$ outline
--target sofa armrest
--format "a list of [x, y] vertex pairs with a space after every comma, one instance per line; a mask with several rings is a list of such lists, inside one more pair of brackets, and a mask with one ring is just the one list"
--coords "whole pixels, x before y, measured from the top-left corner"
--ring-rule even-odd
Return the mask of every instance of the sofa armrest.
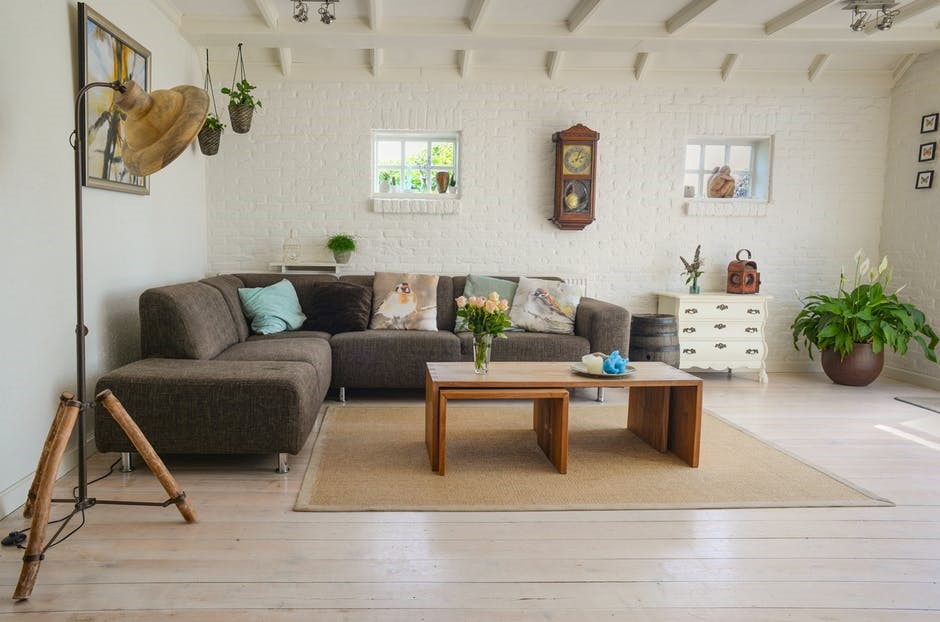
[[590, 298], [581, 298], [575, 318], [575, 334], [588, 339], [593, 352], [603, 352], [608, 354], [615, 350], [619, 350], [625, 358], [628, 352], [629, 340], [630, 315], [627, 309], [613, 304]]

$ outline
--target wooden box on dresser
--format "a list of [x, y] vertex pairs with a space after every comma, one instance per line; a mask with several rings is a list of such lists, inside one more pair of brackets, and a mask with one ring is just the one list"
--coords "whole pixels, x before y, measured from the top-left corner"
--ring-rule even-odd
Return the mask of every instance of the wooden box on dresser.
[[767, 314], [767, 302], [771, 297], [755, 294], [751, 295], [729, 294], [719, 292], [694, 294], [675, 292], [658, 292], [658, 313], [676, 315], [680, 342], [680, 369], [689, 369], [693, 368], [719, 370], [751, 369], [759, 371], [760, 382], [767, 382], [766, 366], [767, 348], [765, 337], [765, 325]]

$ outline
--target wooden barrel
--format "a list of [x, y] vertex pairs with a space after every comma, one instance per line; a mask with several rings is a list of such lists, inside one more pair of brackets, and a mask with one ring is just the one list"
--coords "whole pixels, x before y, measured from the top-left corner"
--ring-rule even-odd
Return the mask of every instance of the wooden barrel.
[[631, 361], [660, 361], [678, 368], [680, 358], [678, 332], [676, 319], [674, 315], [658, 314], [637, 314], [632, 317], [630, 338], [629, 357]]

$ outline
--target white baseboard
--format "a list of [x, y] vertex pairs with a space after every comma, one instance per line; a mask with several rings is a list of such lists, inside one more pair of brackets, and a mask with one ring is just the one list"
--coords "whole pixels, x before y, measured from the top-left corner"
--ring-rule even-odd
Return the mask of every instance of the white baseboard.
[[[35, 470], [0, 492], [0, 517], [5, 517], [20, 509], [25, 504], [26, 498], [35, 476]], [[68, 448], [63, 457], [57, 476], [57, 480], [78, 466], [78, 447]], [[92, 434], [86, 438], [85, 448], [87, 457], [97, 452], [94, 442], [94, 435]]]
[[884, 375], [892, 379], [935, 390], [940, 391], [940, 378], [931, 376], [917, 372], [889, 366], [884, 367]]

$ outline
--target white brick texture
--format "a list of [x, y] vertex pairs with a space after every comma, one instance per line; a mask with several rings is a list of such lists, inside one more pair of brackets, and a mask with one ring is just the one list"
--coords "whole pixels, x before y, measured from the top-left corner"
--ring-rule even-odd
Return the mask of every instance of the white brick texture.
[[[762, 292], [776, 297], [770, 304], [769, 335], [771, 368], [806, 367], [806, 355], [793, 350], [787, 327], [799, 307], [794, 294], [835, 288], [840, 270], [859, 246], [875, 250], [879, 243], [890, 104], [889, 91], [870, 88], [670, 88], [649, 86], [585, 87], [461, 84], [261, 82], [257, 91], [264, 104], [249, 135], [224, 134], [220, 154], [209, 162], [209, 258], [211, 271], [262, 270], [281, 255], [280, 246], [292, 227], [302, 237], [306, 257], [327, 257], [323, 244], [329, 235], [345, 231], [358, 237], [359, 248], [351, 262], [356, 271], [396, 270], [453, 274], [590, 274], [592, 294], [642, 313], [655, 310], [654, 290], [683, 288], [679, 255], [689, 256], [701, 242], [706, 263], [703, 290], [723, 289], [727, 264], [739, 248], [751, 249], [762, 273]], [[397, 214], [373, 212], [371, 198], [371, 130], [461, 130], [460, 211], [456, 214]], [[685, 142], [688, 136], [775, 136], [772, 201], [751, 216], [690, 215], [682, 195]], [[561, 231], [551, 224], [554, 156], [551, 134], [580, 122], [599, 132], [597, 221], [582, 232]]]

